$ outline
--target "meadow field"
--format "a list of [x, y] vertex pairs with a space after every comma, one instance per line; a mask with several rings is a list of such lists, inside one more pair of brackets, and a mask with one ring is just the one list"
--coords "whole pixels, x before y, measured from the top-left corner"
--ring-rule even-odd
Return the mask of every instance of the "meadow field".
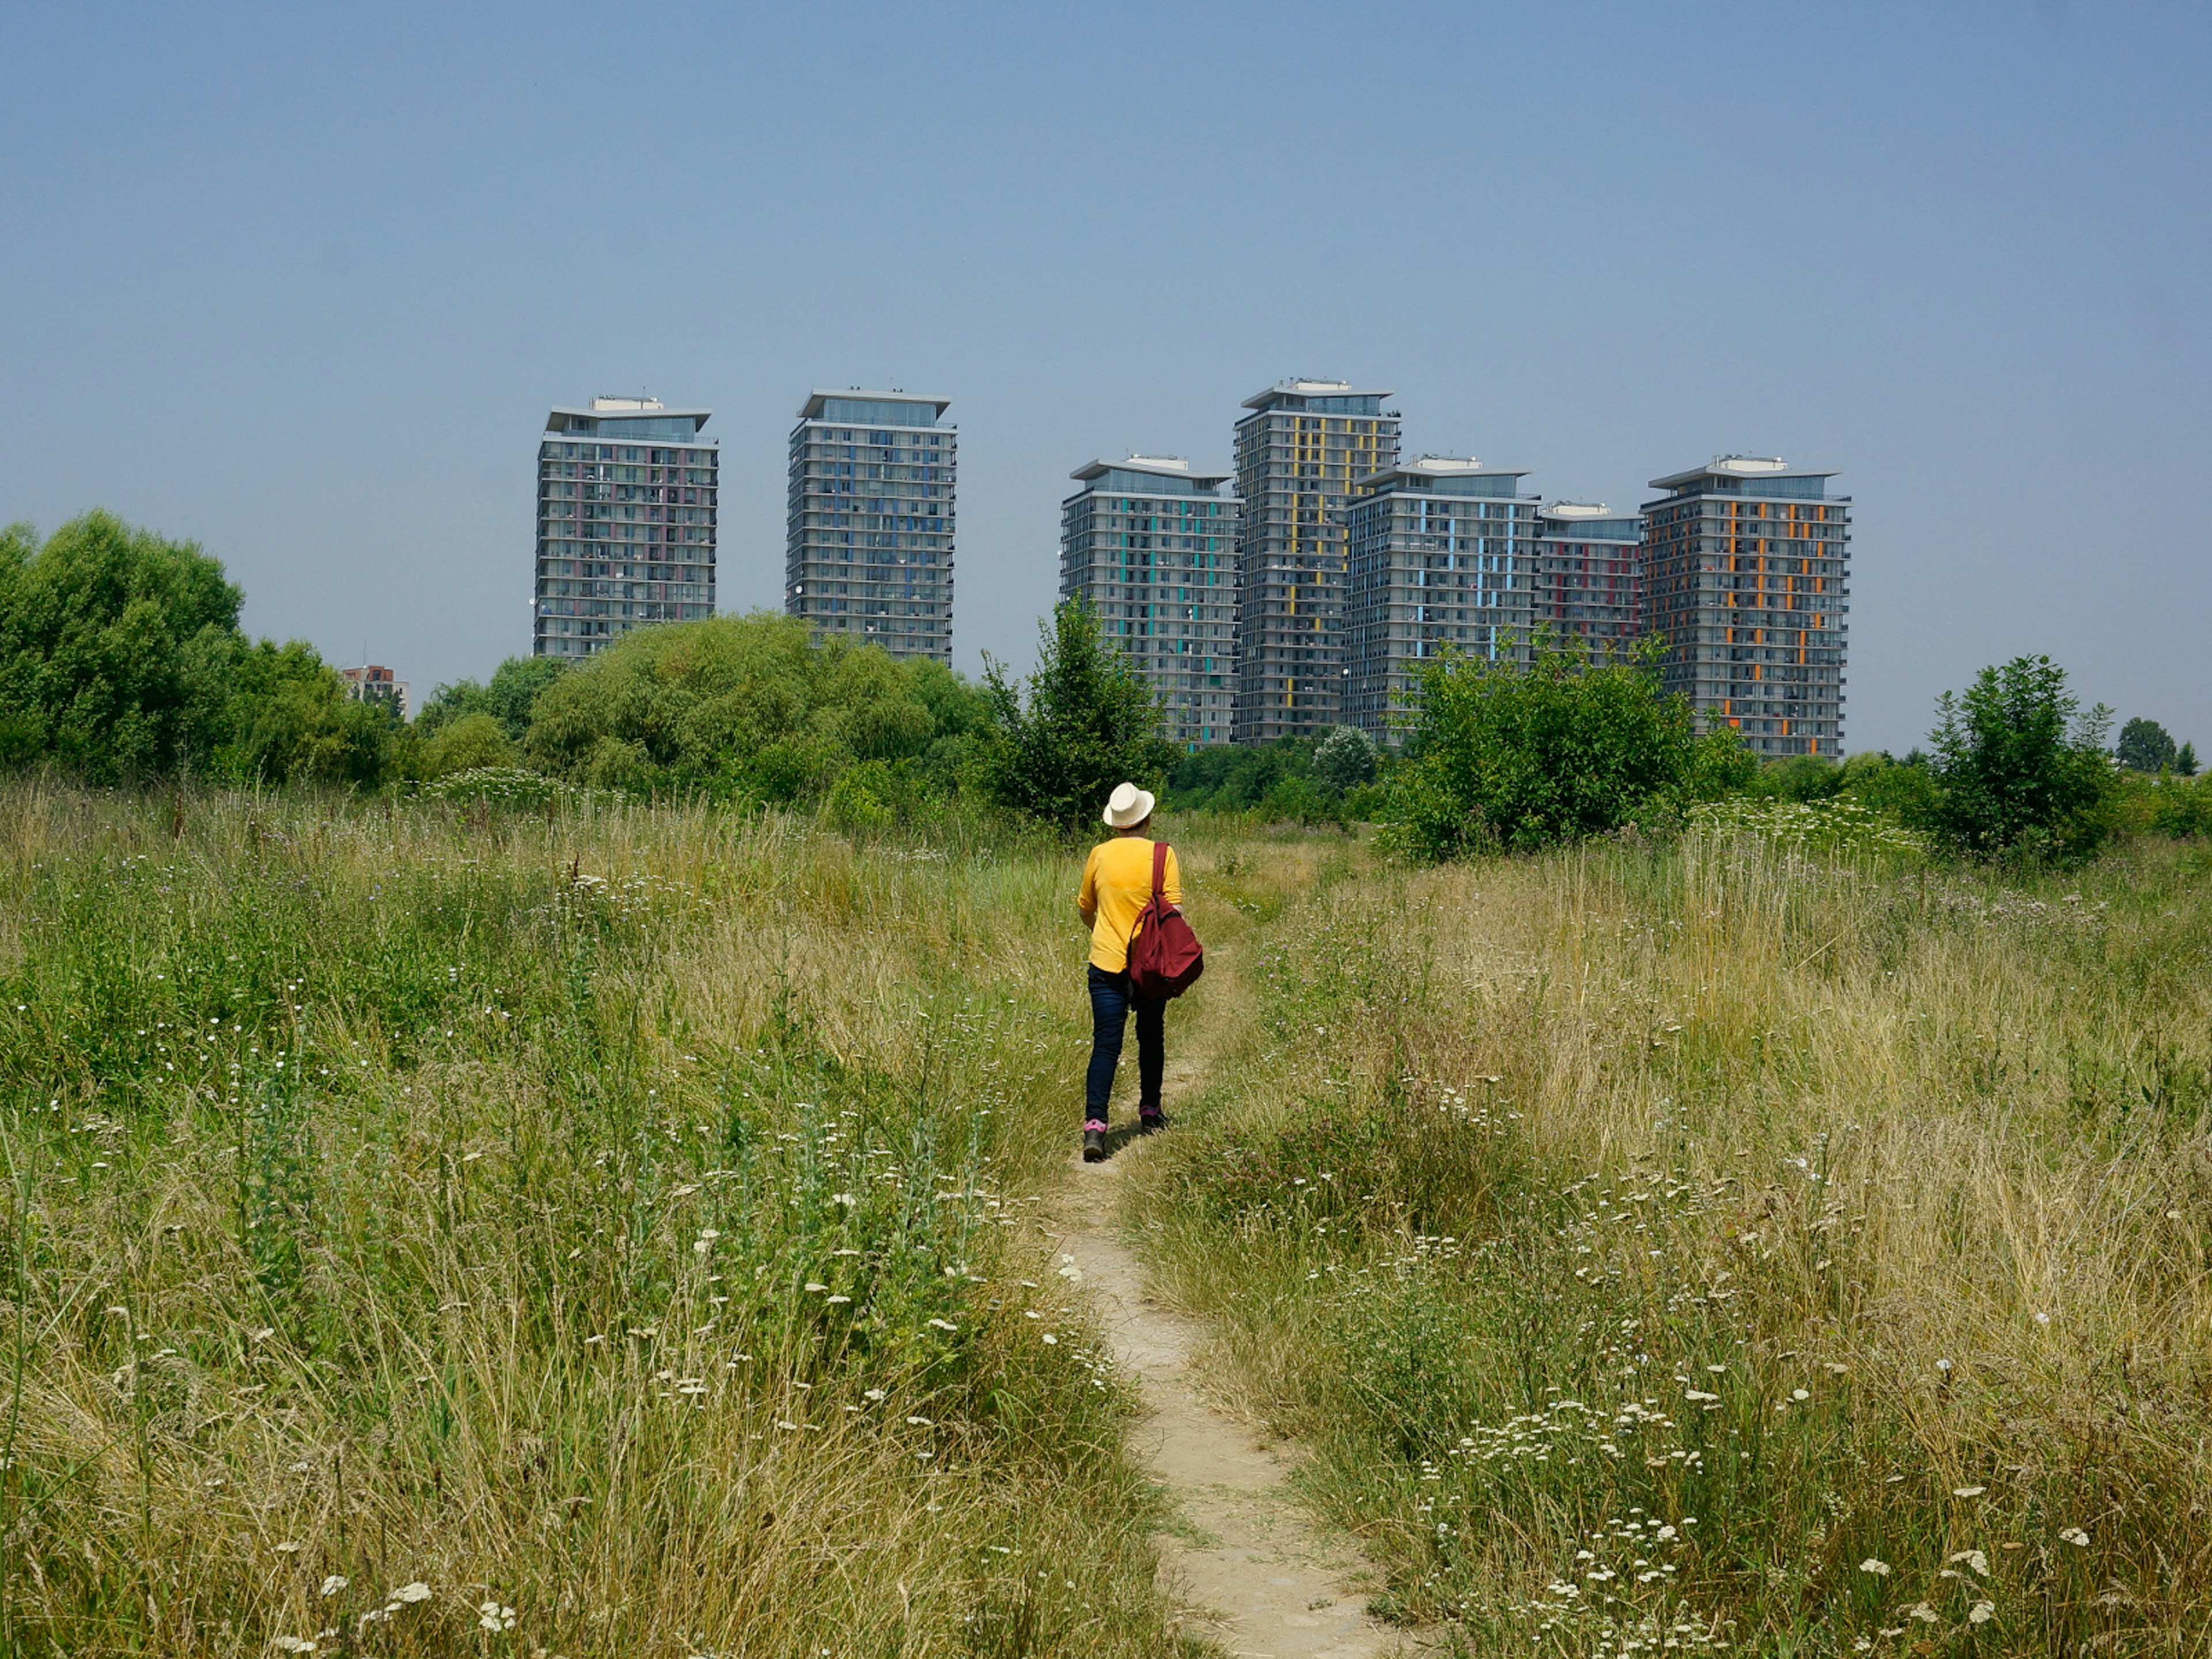
[[2212, 1632], [2212, 848], [2149, 842], [2070, 876], [2003, 880], [1907, 861], [1826, 863], [1748, 837], [1698, 836], [1418, 872], [1380, 868], [1331, 886], [1255, 938], [1240, 975], [1242, 1036], [1206, 1100], [1146, 1164], [1135, 1224], [1164, 1285], [1223, 1332], [1219, 1382], [1249, 1413], [1314, 1448], [1304, 1490], [1327, 1516], [1360, 1534], [1389, 1581], [1382, 1607], [1470, 1653], [2199, 1654]]
[[803, 817], [580, 805], [518, 814], [343, 798], [128, 797], [23, 786], [0, 799], [0, 1110], [6, 1158], [0, 1400], [0, 1651], [9, 1653], [1147, 1654], [1175, 1650], [1152, 1579], [1156, 1500], [1123, 1452], [1128, 1394], [1098, 1360], [1085, 1307], [1047, 1267], [1030, 1211], [1073, 1147], [1085, 1056], [1073, 864], [1058, 843], [954, 836], [859, 846]]
[[[568, 802], [524, 811], [351, 797], [112, 794], [21, 783], [0, 797], [0, 1654], [1197, 1655], [1154, 1577], [1152, 1534], [1171, 1520], [1127, 1443], [1139, 1401], [1105, 1360], [1081, 1287], [1054, 1273], [1043, 1217], [1070, 1168], [1086, 1040], [1073, 851], [1051, 838], [975, 827], [840, 835], [808, 815]], [[2207, 1248], [2212, 1242], [2212, 853], [2191, 843], [2139, 842], [2071, 877], [1995, 878], [1893, 854], [1826, 860], [1733, 833], [1411, 870], [1351, 838], [1216, 821], [1171, 825], [1214, 964], [1173, 1027], [1206, 1065], [1173, 1131], [1136, 1151], [1127, 1227], [1164, 1293], [1212, 1322], [1214, 1387], [1253, 1423], [1309, 1447], [1301, 1491], [1375, 1563], [1374, 1602], [1419, 1648], [1468, 1653], [2199, 1653], [2212, 1630]]]

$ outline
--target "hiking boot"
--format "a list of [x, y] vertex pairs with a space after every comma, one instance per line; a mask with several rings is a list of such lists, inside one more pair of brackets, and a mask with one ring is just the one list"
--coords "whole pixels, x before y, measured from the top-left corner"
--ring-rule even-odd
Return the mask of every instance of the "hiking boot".
[[1167, 1127], [1167, 1122], [1163, 1111], [1158, 1109], [1139, 1111], [1137, 1132], [1140, 1134], [1149, 1134]]
[[1105, 1139], [1107, 1127], [1104, 1122], [1094, 1120], [1085, 1122], [1082, 1136], [1082, 1155], [1084, 1162], [1090, 1163], [1103, 1161], [1106, 1157]]

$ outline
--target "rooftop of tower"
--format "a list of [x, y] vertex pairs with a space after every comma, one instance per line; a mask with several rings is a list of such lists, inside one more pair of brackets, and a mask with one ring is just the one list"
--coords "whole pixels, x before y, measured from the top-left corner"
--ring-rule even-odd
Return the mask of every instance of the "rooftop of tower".
[[[845, 416], [824, 416], [825, 407], [830, 403], [926, 405], [931, 409], [933, 419], [941, 416], [949, 406], [950, 399], [908, 393], [897, 390], [871, 390], [854, 387], [844, 389], [814, 389], [799, 414], [802, 420], [846, 419]], [[864, 423], [866, 416], [850, 416], [857, 423]]]
[[1379, 412], [1379, 400], [1395, 395], [1391, 389], [1358, 388], [1347, 380], [1294, 377], [1279, 381], [1271, 387], [1244, 400], [1243, 407], [1256, 410], [1280, 404], [1293, 407], [1304, 407], [1313, 401], [1329, 408], [1346, 399], [1372, 399], [1377, 407], [1367, 412]]

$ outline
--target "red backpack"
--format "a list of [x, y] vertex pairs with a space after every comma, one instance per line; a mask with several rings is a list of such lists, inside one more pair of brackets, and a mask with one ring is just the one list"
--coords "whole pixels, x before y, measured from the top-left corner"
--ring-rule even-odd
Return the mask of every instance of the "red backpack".
[[1166, 842], [1154, 843], [1151, 897], [1138, 918], [1127, 952], [1127, 968], [1133, 996], [1142, 1000], [1163, 1000], [1178, 996], [1197, 981], [1204, 969], [1202, 946], [1179, 908], [1167, 902], [1164, 892], [1165, 864], [1170, 848]]

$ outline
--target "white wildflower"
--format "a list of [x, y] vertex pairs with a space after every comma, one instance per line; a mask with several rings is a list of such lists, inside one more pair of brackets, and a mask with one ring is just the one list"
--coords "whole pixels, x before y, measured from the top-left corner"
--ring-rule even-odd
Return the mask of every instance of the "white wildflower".
[[1986, 1492], [1987, 1487], [1980, 1486], [1972, 1486], [1954, 1488], [1954, 1496], [1961, 1498], [1972, 1498], [1979, 1497]]
[[1877, 1559], [1869, 1558], [1860, 1564], [1860, 1571], [1882, 1576], [1888, 1576], [1892, 1571], [1889, 1565]]
[[390, 1593], [389, 1601], [404, 1604], [418, 1603], [429, 1598], [432, 1593], [427, 1583], [416, 1581], [402, 1586]]
[[334, 1574], [326, 1577], [320, 1585], [319, 1595], [326, 1598], [349, 1588], [349, 1581], [346, 1577]]
[[2090, 1541], [2089, 1535], [2081, 1528], [2071, 1527], [2061, 1529], [2058, 1535], [2061, 1540], [2079, 1547], [2087, 1547]]
[[1978, 1625], [1987, 1622], [1994, 1617], [1996, 1610], [1993, 1601], [1983, 1600], [1976, 1602], [1969, 1611], [1968, 1617], [1971, 1624]]

